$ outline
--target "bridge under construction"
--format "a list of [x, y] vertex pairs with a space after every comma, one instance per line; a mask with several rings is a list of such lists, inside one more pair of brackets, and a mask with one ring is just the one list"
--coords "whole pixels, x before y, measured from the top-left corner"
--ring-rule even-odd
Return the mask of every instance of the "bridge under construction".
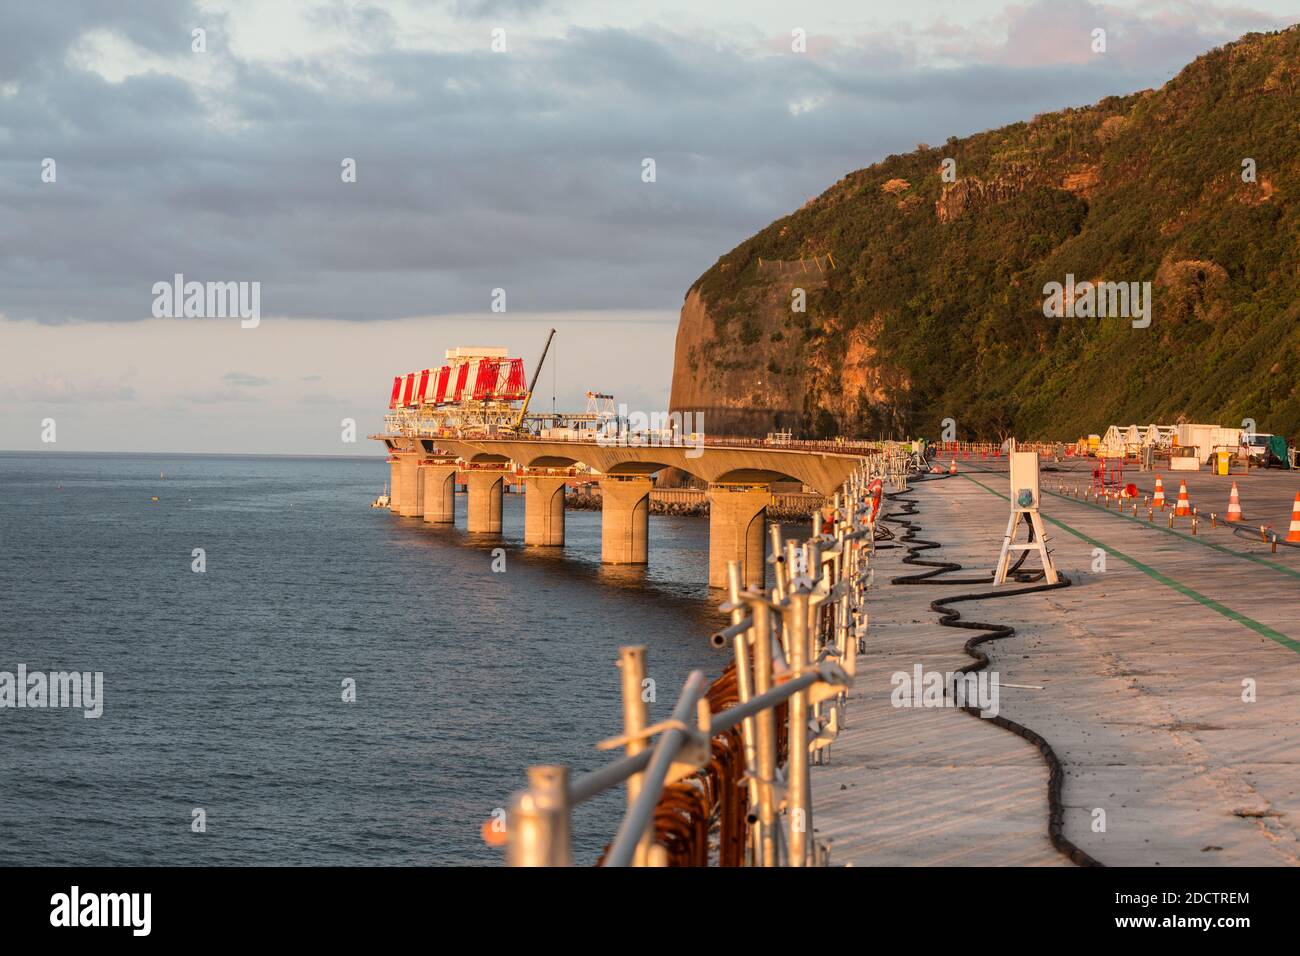
[[387, 447], [390, 472], [388, 507], [395, 513], [434, 524], [453, 524], [456, 519], [456, 486], [466, 486], [466, 530], [474, 535], [500, 534], [506, 478], [521, 480], [525, 493], [525, 546], [560, 547], [565, 541], [565, 486], [579, 479], [598, 480], [602, 503], [602, 563], [635, 565], [648, 563], [650, 498], [654, 475], [672, 467], [706, 483], [710, 526], [709, 584], [726, 587], [728, 561], [739, 561], [743, 584], [762, 586], [765, 578], [766, 514], [776, 483], [793, 482], [828, 497], [841, 487], [866, 454], [903, 446], [899, 443], [806, 442], [712, 439], [672, 427], [634, 430], [610, 412], [610, 395], [590, 392], [587, 412], [528, 416], [529, 401], [551, 342], [549, 336], [530, 383], [525, 383], [523, 359], [508, 357], [506, 348], [460, 347], [446, 351], [448, 365], [394, 377], [384, 433], [370, 436]]
[[773, 499], [774, 483], [796, 481], [826, 495], [834, 493], [866, 454], [879, 450], [877, 443], [816, 448], [774, 448], [727, 442], [708, 443], [700, 447], [603, 444], [596, 440], [553, 440], [520, 436], [508, 438], [412, 438], [390, 435], [377, 436], [389, 449], [391, 511], [439, 525], [456, 522], [456, 484], [466, 487], [466, 530], [472, 534], [501, 534], [504, 487], [507, 477], [518, 477], [525, 490], [525, 546], [562, 547], [565, 539], [565, 486], [578, 478], [597, 479], [601, 494], [601, 561], [612, 564], [647, 564], [649, 557], [649, 515], [654, 473], [675, 467], [706, 482], [710, 528], [709, 584], [725, 587], [728, 561], [739, 561], [744, 583], [762, 586], [765, 576], [766, 511]]

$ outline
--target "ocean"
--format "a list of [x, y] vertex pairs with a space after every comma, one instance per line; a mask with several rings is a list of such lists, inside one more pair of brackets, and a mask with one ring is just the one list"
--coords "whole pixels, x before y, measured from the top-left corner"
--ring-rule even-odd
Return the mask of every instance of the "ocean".
[[[599, 512], [570, 511], [563, 551], [523, 548], [523, 495], [506, 495], [501, 539], [471, 540], [464, 531], [465, 499], [458, 495], [458, 527], [437, 527], [368, 507], [389, 476], [382, 459], [0, 452], [0, 672], [103, 672], [102, 716], [64, 708], [0, 708], [0, 865], [496, 865], [503, 853], [482, 843], [479, 826], [522, 785], [529, 764], [564, 763], [581, 772], [609, 760], [593, 744], [620, 731], [617, 648], [644, 643], [656, 692], [651, 719], [664, 719], [692, 667], [715, 676], [726, 660], [706, 639], [723, 617], [707, 587], [708, 519], [652, 516], [649, 568], [602, 567]], [[625, 798], [620, 790], [578, 808], [572, 821], [576, 862], [591, 863], [616, 829]], [[492, 572], [494, 547], [505, 548], [506, 571]], [[344, 681], [355, 682], [355, 702], [344, 701]]]

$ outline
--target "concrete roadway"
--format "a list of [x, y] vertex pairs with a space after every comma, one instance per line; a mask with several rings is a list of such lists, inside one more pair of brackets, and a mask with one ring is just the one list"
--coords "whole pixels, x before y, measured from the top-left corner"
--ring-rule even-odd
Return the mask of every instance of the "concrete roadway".
[[[1270, 549], [1204, 522], [1194, 539], [1184, 521], [1171, 533], [1162, 518], [1154, 526], [1081, 501], [1046, 494], [1043, 507], [1056, 565], [1075, 583], [1063, 590], [959, 606], [964, 618], [1013, 624], [1016, 636], [984, 646], [1001, 681], [1000, 713], [1039, 732], [1052, 744], [1065, 767], [1066, 836], [1106, 865], [1300, 865], [1300, 549]], [[975, 632], [939, 627], [928, 602], [944, 594], [988, 590], [989, 586], [889, 585], [890, 577], [916, 570], [900, 563], [903, 549], [881, 549], [877, 559], [869, 643], [850, 702], [849, 726], [831, 748], [831, 763], [814, 769], [814, 825], [821, 840], [832, 839], [832, 863], [863, 865], [1069, 865], [1047, 840], [1047, 769], [1035, 747], [1001, 728], [953, 709], [893, 708], [890, 675], [914, 666], [950, 671], [968, 661], [960, 646]], [[966, 576], [992, 570], [1008, 515], [1006, 474], [991, 464], [958, 462], [962, 476], [915, 485], [921, 537], [944, 544], [920, 557], [961, 562]], [[1263, 516], [1284, 531], [1300, 473], [1274, 471], [1237, 478], [1247, 518]], [[1226, 511], [1228, 479], [1202, 474], [1186, 475], [1194, 505]], [[1148, 492], [1153, 477], [1125, 476]], [[1254, 686], [1255, 702], [1243, 702], [1244, 682]], [[1055, 491], [1054, 475], [1044, 471], [1043, 489]], [[1084, 484], [1088, 466], [1071, 462]]]

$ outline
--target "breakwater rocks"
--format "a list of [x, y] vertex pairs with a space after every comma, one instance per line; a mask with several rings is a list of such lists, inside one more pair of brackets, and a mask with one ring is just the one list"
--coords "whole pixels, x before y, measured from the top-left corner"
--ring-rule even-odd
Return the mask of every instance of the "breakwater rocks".
[[[657, 515], [689, 516], [696, 517], [707, 516], [710, 510], [707, 496], [702, 492], [689, 496], [678, 490], [672, 490], [661, 496], [659, 492], [652, 491], [650, 498], [650, 513]], [[777, 494], [767, 509], [768, 520], [783, 521], [808, 520], [815, 510], [824, 504], [824, 499], [814, 495], [799, 495]], [[569, 490], [565, 497], [565, 507], [571, 510], [600, 511], [602, 506], [600, 493], [580, 490]]]

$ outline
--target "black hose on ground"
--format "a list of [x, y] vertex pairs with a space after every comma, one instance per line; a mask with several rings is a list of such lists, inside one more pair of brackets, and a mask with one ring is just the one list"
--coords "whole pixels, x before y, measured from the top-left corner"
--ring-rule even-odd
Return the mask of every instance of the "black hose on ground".
[[[1036, 746], [1049, 768], [1048, 797], [1049, 810], [1048, 833], [1052, 846], [1078, 866], [1104, 866], [1064, 836], [1064, 809], [1062, 798], [1064, 771], [1062, 763], [1048, 741], [1030, 728], [1001, 716], [982, 718], [980, 708], [968, 705], [960, 708], [970, 715], [985, 720], [1016, 734]], [[981, 635], [969, 639], [962, 648], [974, 661], [957, 671], [962, 674], [983, 670], [991, 661], [978, 645], [1012, 636], [1016, 630], [1009, 625], [962, 620], [959, 612], [952, 608], [953, 604], [1010, 597], [1053, 590], [1070, 586], [1070, 580], [1058, 572], [1058, 584], [1041, 584], [1009, 591], [993, 591], [960, 594], [931, 601], [930, 608], [940, 615], [939, 622], [942, 626], [983, 631]], [[905, 533], [896, 540], [908, 549], [908, 555], [902, 559], [905, 564], [929, 566], [932, 570], [892, 578], [890, 583], [897, 585], [941, 584], [947, 585], [992, 583], [993, 576], [939, 579], [938, 576], [963, 569], [959, 563], [947, 561], [929, 561], [917, 557], [920, 552], [940, 548], [942, 544], [916, 537], [921, 525], [902, 516], [884, 515], [882, 519], [901, 525]], [[1018, 582], [1025, 583], [1042, 580], [1044, 572], [1024, 573], [1019, 571], [1028, 553], [1023, 551], [1008, 575]], [[901, 515], [910, 516], [917, 514], [917, 503], [905, 491], [885, 496], [907, 508]]]

